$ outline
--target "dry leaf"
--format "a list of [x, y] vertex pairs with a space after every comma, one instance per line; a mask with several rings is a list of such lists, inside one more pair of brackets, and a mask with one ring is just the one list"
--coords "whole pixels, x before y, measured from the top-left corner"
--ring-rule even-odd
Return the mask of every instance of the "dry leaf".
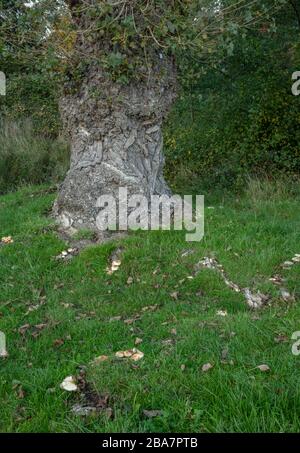
[[286, 268], [290, 267], [294, 265], [294, 262], [292, 261], [286, 261], [282, 264], [283, 265], [281, 266]]
[[8, 237], [2, 237], [1, 242], [5, 244], [10, 244], [14, 242], [11, 236], [6, 236]]
[[122, 316], [114, 316], [116, 317], [111, 317], [109, 320], [109, 322], [120, 321], [122, 318]]
[[226, 310], [218, 310], [216, 314], [216, 315], [224, 317], [226, 317], [228, 314]]
[[24, 335], [29, 328], [30, 328], [30, 324], [26, 324], [24, 325], [20, 327], [19, 326], [18, 332], [22, 335]]
[[85, 416], [94, 415], [96, 412], [96, 408], [92, 406], [84, 406], [79, 404], [75, 404], [72, 408], [71, 410], [74, 415], [81, 416]]
[[282, 299], [286, 302], [292, 301], [291, 302], [295, 301], [295, 297], [291, 294], [290, 295], [289, 291], [284, 288], [280, 288], [280, 291]]
[[67, 252], [66, 250], [63, 251], [58, 255], [56, 257], [57, 260], [67, 260], [71, 259], [78, 254], [79, 250], [76, 248], [68, 248]]
[[226, 348], [222, 350], [221, 354], [221, 358], [222, 360], [226, 360], [228, 356], [229, 351], [228, 348]]
[[94, 359], [93, 362], [94, 363], [96, 364], [101, 363], [108, 360], [110, 358], [106, 355], [100, 355], [100, 356]]
[[55, 339], [53, 342], [53, 346], [55, 347], [59, 347], [63, 345], [64, 344], [64, 340], [62, 339]]
[[135, 344], [136, 346], [142, 343], [144, 341], [140, 338], [138, 336], [135, 340]]
[[261, 371], [264, 372], [270, 371], [270, 367], [269, 366], [265, 364], [262, 364], [256, 367]]
[[140, 360], [144, 357], [144, 353], [134, 348], [134, 349], [136, 352], [131, 356], [131, 360], [135, 361], [139, 361]]
[[111, 275], [118, 270], [121, 264], [121, 260], [113, 260], [110, 267], [106, 267], [108, 268], [106, 270], [108, 275]]
[[143, 410], [143, 415], [147, 418], [153, 418], [158, 417], [163, 415], [163, 411], [159, 410]]
[[127, 285], [131, 285], [133, 282], [133, 278], [132, 277], [128, 277], [127, 281]]
[[178, 300], [179, 293], [177, 292], [172, 292], [170, 295], [171, 298], [175, 300]]
[[183, 251], [181, 255], [181, 257], [185, 257], [190, 255], [194, 253], [196, 251], [192, 249], [187, 249]]
[[279, 285], [285, 281], [285, 279], [279, 275], [277, 274], [276, 273], [273, 277], [269, 278], [269, 282], [270, 280], [273, 284], [278, 285]]
[[274, 341], [277, 343], [282, 343], [282, 342], [284, 343], [289, 341], [289, 337], [283, 334], [280, 334], [274, 338]]
[[138, 314], [133, 317], [135, 318], [132, 318], [124, 320], [124, 323], [128, 325], [130, 325], [139, 320], [140, 319], [140, 315]]
[[211, 363], [207, 363], [202, 366], [202, 371], [205, 372], [206, 372], [213, 368], [213, 365]]
[[17, 391], [17, 398], [20, 399], [24, 399], [25, 397], [25, 392], [23, 388], [21, 387], [23, 386], [19, 386], [19, 387]]
[[135, 348], [132, 349], [123, 351], [120, 351], [116, 352], [115, 356], [118, 358], [129, 358], [134, 361], [137, 361], [143, 358], [144, 357], [144, 353]]
[[34, 326], [34, 328], [36, 328], [38, 330], [42, 330], [48, 325], [45, 323], [41, 323]]
[[146, 306], [142, 308], [142, 312], [153, 311], [155, 311], [158, 307], [160, 305], [156, 304], [154, 305]]
[[60, 388], [67, 391], [72, 392], [77, 391], [78, 388], [74, 378], [73, 376], [67, 376], [60, 385]]

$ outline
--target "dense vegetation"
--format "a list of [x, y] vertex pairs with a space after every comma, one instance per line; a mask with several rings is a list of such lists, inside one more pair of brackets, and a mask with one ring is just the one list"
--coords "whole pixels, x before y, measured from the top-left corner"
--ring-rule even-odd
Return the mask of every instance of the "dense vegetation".
[[173, 111], [166, 128], [166, 143], [168, 169], [171, 179], [177, 172], [178, 166], [188, 171], [188, 175], [207, 187], [212, 186], [241, 188], [247, 175], [277, 177], [279, 173], [290, 174], [299, 174], [300, 168], [299, 130], [300, 120], [300, 99], [293, 96], [291, 90], [291, 75], [300, 65], [300, 46], [299, 37], [300, 25], [292, 8], [287, 8], [276, 17], [276, 26], [263, 24], [255, 31], [250, 31], [243, 37], [237, 36], [233, 43], [232, 52], [228, 55], [220, 55], [219, 62], [207, 68], [200, 80], [192, 81], [186, 88]]
[[[203, 44], [208, 37], [202, 36], [203, 51], [186, 48], [179, 58], [181, 90], [176, 104], [165, 127], [165, 149], [167, 156], [167, 178], [175, 188], [188, 180], [206, 187], [218, 185], [224, 188], [240, 188], [249, 174], [273, 176], [283, 172], [292, 175], [299, 174], [300, 169], [299, 136], [299, 99], [291, 95], [291, 76], [300, 66], [299, 33], [299, 13], [295, 2], [275, 2], [275, 7], [254, 27], [234, 27], [209, 45]], [[28, 140], [28, 122], [32, 123], [33, 142], [38, 141], [41, 155], [36, 157], [32, 148], [32, 169], [36, 167], [38, 174], [22, 170], [22, 159], [18, 159], [18, 149], [5, 133], [2, 138], [0, 152], [2, 163], [0, 170], [1, 193], [23, 182], [33, 183], [60, 179], [67, 167], [60, 164], [68, 160], [68, 151], [61, 138], [53, 147], [53, 143], [61, 134], [61, 124], [58, 111], [58, 100], [62, 81], [66, 75], [63, 59], [59, 59], [55, 45], [62, 40], [68, 48], [72, 42], [72, 32], [67, 33], [63, 23], [67, 19], [59, 15], [57, 6], [49, 13], [49, 2], [41, 2], [40, 9], [48, 4], [47, 14], [43, 14], [44, 22], [40, 20], [41, 15], [32, 8], [21, 7], [22, 1], [0, 2], [0, 8], [9, 13], [10, 27], [15, 22], [15, 26], [22, 38], [22, 44], [4, 42], [5, 28], [0, 43], [0, 69], [7, 74], [7, 97], [0, 97], [0, 113], [2, 129], [17, 128], [6, 123], [16, 122], [20, 133], [25, 127], [25, 135]], [[55, 34], [51, 36], [46, 47], [39, 37], [50, 24], [54, 24]], [[170, 29], [165, 28], [165, 37], [171, 46], [174, 38]], [[38, 21], [39, 35], [30, 33], [30, 27]], [[8, 171], [10, 161], [14, 161], [14, 168]], [[50, 150], [52, 155], [44, 158]], [[55, 168], [60, 168], [56, 175]], [[53, 163], [58, 158], [58, 164]]]

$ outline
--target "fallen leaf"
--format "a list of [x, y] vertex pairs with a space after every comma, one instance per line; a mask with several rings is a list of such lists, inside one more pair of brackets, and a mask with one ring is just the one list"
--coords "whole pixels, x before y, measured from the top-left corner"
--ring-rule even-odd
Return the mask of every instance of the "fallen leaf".
[[147, 418], [153, 418], [158, 417], [163, 415], [163, 411], [159, 410], [143, 410], [143, 415]]
[[142, 343], [143, 341], [144, 340], [138, 337], [135, 339], [135, 344], [136, 346]]
[[55, 347], [59, 347], [63, 345], [64, 344], [64, 340], [60, 338], [61, 339], [55, 339], [53, 342], [53, 346]]
[[94, 363], [96, 364], [101, 363], [108, 360], [110, 358], [106, 355], [100, 355], [100, 356], [94, 359], [93, 362]]
[[58, 255], [55, 257], [57, 261], [58, 260], [69, 260], [71, 259], [79, 253], [79, 250], [76, 248], [68, 248], [68, 249], [63, 251]]
[[108, 268], [106, 270], [108, 275], [111, 275], [118, 270], [121, 264], [121, 260], [113, 260], [110, 267], [106, 267]]
[[78, 388], [74, 378], [73, 376], [67, 376], [60, 385], [60, 388], [66, 391], [71, 392], [77, 391]]
[[115, 353], [115, 356], [118, 358], [125, 358], [125, 351], [119, 351]]
[[164, 339], [166, 340], [162, 340], [162, 344], [165, 346], [167, 346], [174, 345], [175, 341], [175, 339]]
[[96, 412], [96, 408], [91, 406], [86, 406], [78, 404], [75, 404], [72, 408], [71, 410], [74, 415], [81, 416], [85, 416], [94, 415]]
[[202, 366], [202, 371], [205, 372], [206, 372], [213, 368], [213, 365], [211, 363], [207, 363]]
[[218, 310], [216, 314], [218, 316], [226, 317], [228, 314], [226, 310]]
[[226, 360], [229, 352], [228, 348], [226, 348], [222, 350], [221, 354], [221, 358], [222, 360]]
[[42, 334], [40, 332], [36, 331], [35, 331], [31, 333], [31, 335], [33, 338], [37, 338]]
[[24, 335], [29, 328], [30, 328], [30, 324], [26, 324], [24, 325], [20, 327], [19, 326], [18, 332], [22, 335]]
[[140, 360], [144, 357], [144, 353], [134, 348], [134, 349], [136, 352], [131, 356], [131, 360], [135, 361], [139, 361]]
[[38, 330], [42, 330], [48, 325], [45, 323], [41, 323], [34, 326], [34, 328]]
[[116, 317], [111, 317], [109, 320], [109, 322], [120, 321], [122, 318], [122, 316], [114, 316]]
[[270, 371], [270, 367], [269, 366], [265, 364], [262, 364], [256, 367], [261, 371], [264, 372]]
[[179, 293], [177, 292], [172, 292], [170, 295], [171, 298], [175, 300], [178, 300]]
[[280, 334], [274, 338], [274, 341], [277, 343], [284, 343], [289, 341], [289, 337], [283, 334]]
[[8, 237], [2, 237], [1, 242], [5, 244], [10, 244], [14, 242], [11, 236], [6, 236]]
[[158, 307], [160, 305], [156, 304], [154, 305], [146, 306], [142, 308], [142, 312], [153, 311], [155, 311]]
[[181, 257], [185, 257], [190, 255], [194, 253], [196, 251], [192, 249], [187, 249], [183, 251], [181, 255]]
[[132, 277], [128, 277], [127, 281], [127, 285], [131, 285], [133, 282], [133, 278]]
[[277, 274], [273, 276], [274, 277], [269, 278], [269, 282], [270, 280], [273, 284], [277, 285], [279, 285], [286, 279], [282, 279], [284, 278]]
[[280, 288], [280, 291], [282, 299], [286, 302], [293, 301], [291, 302], [295, 301], [295, 297], [291, 294], [290, 295], [289, 291], [284, 288]]
[[24, 399], [25, 397], [25, 392], [23, 388], [21, 387], [23, 386], [19, 386], [19, 387], [17, 391], [17, 398], [20, 399]]
[[118, 358], [129, 358], [134, 361], [137, 361], [143, 358], [144, 357], [144, 353], [135, 348], [132, 349], [123, 351], [120, 351], [116, 352], [115, 356]]
[[285, 261], [282, 265], [282, 267], [286, 268], [290, 267], [294, 265], [294, 262], [292, 261]]
[[130, 325], [139, 320], [140, 319], [140, 315], [136, 314], [134, 318], [130, 318], [125, 320], [124, 321], [125, 324]]

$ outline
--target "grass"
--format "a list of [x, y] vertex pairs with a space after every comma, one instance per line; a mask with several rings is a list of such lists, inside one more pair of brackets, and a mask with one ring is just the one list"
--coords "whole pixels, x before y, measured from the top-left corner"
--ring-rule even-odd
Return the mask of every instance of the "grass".
[[[137, 232], [120, 241], [88, 248], [68, 262], [57, 261], [53, 258], [67, 247], [56, 235], [54, 226], [46, 215], [55, 197], [43, 186], [26, 188], [0, 198], [0, 236], [13, 236], [14, 243], [0, 247], [0, 330], [6, 333], [9, 358], [0, 361], [1, 432], [283, 432], [298, 432], [300, 428], [299, 414], [300, 396], [299, 380], [300, 358], [291, 354], [292, 333], [300, 329], [300, 264], [289, 270], [280, 270], [280, 264], [299, 252], [300, 211], [299, 206], [299, 183], [292, 193], [269, 188], [267, 199], [260, 185], [253, 183], [247, 194], [239, 199], [214, 200], [214, 209], [206, 209], [206, 232], [204, 240], [198, 243], [186, 243], [184, 232]], [[77, 374], [81, 365], [86, 366], [87, 380], [101, 394], [109, 394], [113, 418], [104, 413], [90, 417], [78, 417], [70, 411], [77, 397], [60, 389], [59, 385], [66, 376]], [[241, 294], [233, 293], [213, 270], [204, 269], [194, 279], [180, 280], [192, 274], [196, 263], [203, 257], [212, 254], [221, 262], [232, 280], [239, 284], [270, 292], [273, 296], [272, 304], [257, 313], [248, 309]], [[282, 302], [267, 278], [279, 271], [287, 278], [286, 286], [296, 297], [296, 303]], [[144, 352], [144, 358], [133, 366], [132, 362], [114, 359], [115, 351], [132, 348], [136, 337], [144, 339], [138, 348]], [[122, 263], [117, 273], [108, 276], [105, 270], [111, 253], [121, 244], [123, 248]], [[131, 319], [142, 307], [159, 304], [158, 310], [145, 312], [139, 321], [131, 324], [109, 319], [118, 316]], [[143, 409], [163, 411], [161, 416], [147, 420], [143, 414]], [[102, 354], [109, 356], [109, 360], [95, 365], [90, 362]], [[255, 367], [266, 363], [270, 368], [270, 372], [261, 372]], [[201, 372], [202, 365], [209, 362], [215, 366], [207, 372]], [[273, 338], [284, 334], [288, 341], [277, 343]], [[25, 324], [31, 325], [22, 336], [18, 330]], [[227, 317], [216, 316], [217, 310], [227, 310]], [[228, 349], [227, 363], [222, 363], [221, 356]], [[42, 323], [46, 325], [40, 332], [32, 326]], [[185, 249], [192, 249], [194, 253], [182, 256]], [[128, 277], [133, 277], [133, 284], [127, 284]], [[173, 292], [178, 292], [178, 298], [170, 297]]]
[[62, 180], [69, 166], [69, 147], [62, 138], [53, 139], [40, 136], [34, 133], [33, 124], [29, 119], [25, 121], [15, 122], [4, 121], [0, 119], [0, 194], [6, 193], [26, 184], [56, 183]]

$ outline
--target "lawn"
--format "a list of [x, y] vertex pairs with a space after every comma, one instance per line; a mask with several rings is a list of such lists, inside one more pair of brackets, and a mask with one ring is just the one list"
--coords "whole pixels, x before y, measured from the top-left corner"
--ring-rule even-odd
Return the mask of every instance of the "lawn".
[[[49, 214], [55, 194], [45, 186], [31, 187], [0, 197], [0, 237], [12, 236], [13, 243], [0, 245], [0, 330], [6, 334], [9, 357], [0, 360], [1, 432], [274, 432], [297, 432], [300, 428], [300, 357], [292, 354], [292, 333], [300, 329], [300, 263], [284, 270], [280, 265], [300, 251], [300, 191], [299, 184], [290, 191], [253, 184], [244, 196], [207, 196], [205, 236], [201, 242], [186, 243], [184, 232], [135, 232], [122, 239], [104, 244], [87, 247], [71, 260], [54, 259], [69, 246], [60, 239]], [[239, 285], [270, 294], [270, 301], [263, 309], [254, 311], [247, 306], [243, 295], [228, 288], [218, 273], [210, 269], [198, 269], [197, 263], [207, 256], [214, 257], [221, 263], [230, 279]], [[284, 284], [296, 301], [283, 301], [277, 287], [268, 280], [277, 273], [286, 278]], [[114, 353], [134, 347], [143, 352], [145, 357], [138, 361], [116, 357]], [[112, 252], [121, 247], [121, 266], [111, 276], [106, 271]], [[68, 392], [60, 388], [62, 381], [70, 375], [77, 377], [78, 392]], [[74, 413], [74, 407], [90, 406], [97, 404], [97, 409], [86, 416]], [[268, 371], [261, 371], [257, 366], [268, 365]], [[204, 364], [212, 364], [207, 371], [202, 370]], [[104, 354], [107, 358], [95, 360]]]

